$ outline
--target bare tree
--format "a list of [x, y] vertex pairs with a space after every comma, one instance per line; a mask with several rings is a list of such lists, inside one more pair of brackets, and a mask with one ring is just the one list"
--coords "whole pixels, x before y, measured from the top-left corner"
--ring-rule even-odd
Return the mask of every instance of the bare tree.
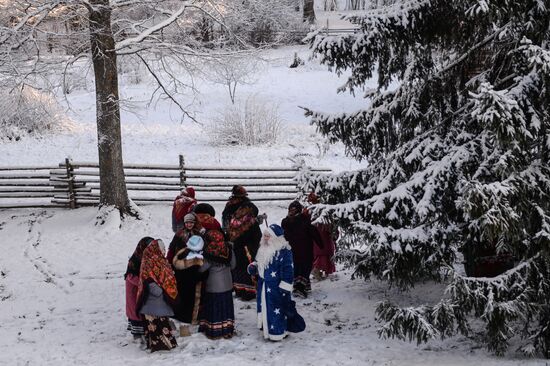
[[111, 15], [112, 11], [108, 0], [90, 0], [89, 17], [90, 41], [96, 88], [96, 108], [100, 179], [100, 205], [114, 205], [122, 214], [131, 213], [131, 208], [128, 198], [123, 167], [120, 119], [119, 94], [117, 63], [117, 59], [115, 51], [115, 43], [111, 26]]
[[203, 47], [202, 40], [194, 38], [189, 19], [208, 19], [223, 31], [218, 47], [228, 43], [242, 48], [247, 44], [226, 26], [223, 6], [212, 0], [31, 0], [7, 0], [0, 3], [3, 11], [0, 17], [0, 81], [13, 87], [36, 85], [40, 88], [51, 88], [45, 81], [54, 68], [58, 70], [60, 64], [66, 70], [79, 59], [91, 57], [95, 80], [99, 163], [100, 169], [100, 206], [114, 206], [122, 216], [135, 214], [128, 198], [124, 176], [121, 141], [119, 87], [118, 82], [117, 57], [133, 57], [139, 59], [157, 83], [157, 88], [153, 93], [160, 93], [180, 107], [183, 116], [193, 117], [188, 114], [178, 96], [181, 89], [188, 86], [180, 81], [172, 65], [179, 65], [187, 69], [194, 67], [198, 58], [212, 59], [216, 56], [212, 51]]
[[223, 85], [227, 88], [232, 104], [235, 104], [236, 87], [240, 84], [252, 84], [256, 82], [256, 76], [261, 60], [250, 56], [250, 55], [229, 55], [220, 60], [216, 59], [210, 62], [205, 70], [206, 77], [213, 82]]

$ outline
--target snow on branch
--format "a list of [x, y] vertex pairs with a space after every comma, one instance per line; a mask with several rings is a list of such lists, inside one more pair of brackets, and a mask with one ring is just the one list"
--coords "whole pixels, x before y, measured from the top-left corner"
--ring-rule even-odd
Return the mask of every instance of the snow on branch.
[[189, 6], [188, 2], [186, 1], [179, 8], [171, 14], [171, 16], [160, 22], [150, 27], [143, 31], [135, 37], [128, 38], [121, 41], [116, 44], [115, 49], [117, 51], [130, 47], [133, 45], [138, 44], [142, 42], [149, 37], [154, 33], [159, 31], [167, 27], [178, 20], [179, 18], [185, 11]]

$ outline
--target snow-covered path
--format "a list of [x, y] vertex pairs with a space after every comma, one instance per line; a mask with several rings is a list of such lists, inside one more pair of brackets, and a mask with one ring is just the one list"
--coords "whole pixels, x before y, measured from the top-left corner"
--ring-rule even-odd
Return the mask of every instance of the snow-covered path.
[[[132, 342], [125, 328], [123, 273], [129, 256], [140, 237], [148, 234], [170, 241], [169, 206], [151, 206], [146, 208], [147, 216], [144, 220], [125, 223], [122, 229], [109, 223], [100, 228], [93, 225], [97, 209], [87, 208], [75, 210], [0, 210], [0, 234], [2, 249], [0, 260], [0, 365], [158, 365], [172, 363], [203, 365], [282, 365], [463, 365], [472, 364], [495, 365], [545, 365], [541, 360], [499, 359], [478, 348], [472, 340], [463, 337], [421, 346], [392, 340], [380, 340], [376, 334], [377, 325], [373, 313], [376, 303], [387, 296], [411, 303], [442, 289], [432, 285], [420, 286], [414, 293], [402, 294], [395, 290], [387, 290], [382, 283], [349, 279], [349, 273], [341, 271], [331, 279], [313, 285], [313, 298], [297, 300], [299, 312], [306, 318], [307, 328], [305, 332], [293, 335], [281, 343], [265, 342], [255, 327], [254, 303], [235, 302], [238, 335], [230, 340], [210, 341], [200, 334], [178, 339], [179, 347], [172, 352], [151, 354], [142, 351]], [[261, 205], [260, 209], [268, 213], [271, 222], [279, 222], [285, 212], [284, 206]], [[215, 205], [219, 215], [222, 205]]]

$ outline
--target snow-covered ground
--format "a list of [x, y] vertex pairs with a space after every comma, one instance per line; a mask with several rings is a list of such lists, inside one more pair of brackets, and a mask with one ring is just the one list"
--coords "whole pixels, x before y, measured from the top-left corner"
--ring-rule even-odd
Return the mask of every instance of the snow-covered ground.
[[[473, 364], [494, 365], [544, 365], [544, 361], [521, 359], [512, 354], [506, 359], [496, 358], [480, 347], [474, 339], [459, 337], [444, 341], [434, 341], [418, 347], [414, 344], [377, 338], [374, 311], [377, 302], [390, 298], [402, 304], [417, 304], [440, 294], [443, 287], [425, 284], [408, 293], [390, 290], [382, 283], [350, 279], [350, 274], [342, 270], [329, 280], [313, 284], [313, 298], [298, 301], [298, 311], [306, 318], [307, 330], [280, 343], [265, 342], [255, 327], [254, 303], [235, 302], [238, 335], [231, 340], [209, 341], [200, 334], [178, 339], [180, 346], [171, 352], [150, 355], [138, 349], [127, 334], [124, 310], [124, 273], [128, 257], [141, 237], [150, 235], [170, 241], [170, 207], [160, 205], [144, 207], [146, 216], [143, 220], [125, 222], [119, 230], [117, 221], [94, 227], [96, 209], [0, 210], [0, 239], [2, 251], [0, 258], [0, 365], [156, 365], [172, 363], [200, 365], [247, 365], [257, 364], [280, 365], [461, 365]], [[363, 99], [336, 93], [336, 88], [344, 83], [345, 75], [339, 78], [308, 58], [308, 50], [302, 45], [269, 51], [263, 56], [269, 60], [258, 73], [256, 84], [237, 87], [237, 98], [254, 93], [279, 104], [284, 123], [282, 135], [276, 144], [256, 147], [219, 147], [211, 145], [201, 125], [186, 121], [180, 123], [181, 114], [165, 100], [148, 107], [146, 103], [151, 86], [146, 80], [136, 85], [123, 75], [121, 91], [123, 99], [134, 107], [125, 110], [122, 117], [124, 160], [129, 163], [177, 163], [177, 155], [182, 153], [189, 164], [268, 165], [288, 165], [296, 155], [306, 157], [308, 164], [327, 166], [337, 171], [356, 168], [360, 164], [345, 157], [342, 146], [337, 145], [323, 151], [323, 140], [308, 123], [299, 105], [331, 112], [356, 110], [366, 105]], [[49, 164], [60, 162], [68, 156], [76, 160], [97, 160], [94, 96], [92, 90], [75, 90], [67, 98], [72, 109], [68, 112], [77, 126], [73, 131], [40, 139], [26, 138], [21, 141], [0, 144], [0, 165]], [[230, 100], [223, 86], [198, 79], [194, 80], [199, 91], [190, 109], [201, 122], [208, 123]], [[260, 210], [268, 214], [270, 222], [280, 222], [285, 213], [284, 205], [260, 204]], [[296, 51], [307, 63], [296, 69], [288, 69]], [[219, 218], [223, 206], [216, 206]]]
[[[499, 359], [479, 348], [474, 340], [461, 337], [442, 342], [434, 341], [422, 346], [393, 340], [380, 340], [376, 334], [377, 325], [373, 311], [377, 302], [389, 297], [405, 302], [417, 303], [438, 295], [442, 287], [430, 285], [421, 286], [413, 292], [404, 294], [388, 289], [382, 283], [351, 280], [349, 274], [342, 270], [328, 280], [313, 284], [313, 297], [304, 300], [297, 299], [297, 308], [307, 321], [307, 331], [292, 335], [281, 343], [265, 342], [257, 329], [254, 303], [235, 302], [238, 335], [230, 340], [210, 341], [200, 334], [178, 339], [179, 347], [171, 352], [150, 354], [140, 350], [126, 331], [123, 276], [128, 258], [140, 237], [151, 235], [170, 241], [169, 206], [147, 206], [147, 217], [142, 221], [126, 222], [120, 231], [116, 222], [100, 227], [94, 226], [95, 208], [86, 208], [74, 210], [25, 210], [0, 212], [0, 234], [2, 238], [2, 255], [0, 259], [0, 365], [160, 365], [164, 364], [223, 365], [515, 365], [545, 365], [541, 360]], [[275, 205], [260, 205], [261, 210], [267, 212], [272, 222], [279, 222], [286, 210]], [[217, 213], [221, 212], [223, 206], [215, 205]]]

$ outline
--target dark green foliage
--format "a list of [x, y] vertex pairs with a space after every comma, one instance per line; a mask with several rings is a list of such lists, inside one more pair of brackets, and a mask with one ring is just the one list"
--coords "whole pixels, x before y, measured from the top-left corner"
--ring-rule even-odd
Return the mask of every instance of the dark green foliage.
[[[335, 221], [342, 231], [340, 259], [355, 268], [355, 275], [368, 279], [372, 275], [404, 288], [424, 279], [449, 280], [446, 298], [438, 304], [405, 309], [386, 303], [377, 308], [379, 319], [384, 322], [379, 335], [423, 342], [433, 337], [469, 332], [468, 320], [474, 315], [485, 323], [485, 341], [488, 348], [498, 354], [504, 354], [514, 334], [526, 340], [521, 350], [529, 354], [549, 355], [550, 272], [548, 266], [550, 256], [550, 0], [430, 0], [410, 0], [349, 18], [361, 26], [360, 34], [337, 37], [314, 35], [310, 39], [314, 53], [337, 73], [351, 69], [351, 75], [342, 89], [357, 93], [370, 78], [378, 75], [378, 89], [364, 91], [369, 103], [363, 111], [333, 115], [307, 110], [318, 130], [333, 142], [342, 141], [350, 155], [365, 162], [365, 169], [328, 176], [304, 172], [301, 181], [303, 191], [315, 191], [324, 203], [313, 209], [317, 219]], [[465, 277], [460, 267], [461, 251], [467, 255], [507, 258], [513, 268], [494, 278]]]

